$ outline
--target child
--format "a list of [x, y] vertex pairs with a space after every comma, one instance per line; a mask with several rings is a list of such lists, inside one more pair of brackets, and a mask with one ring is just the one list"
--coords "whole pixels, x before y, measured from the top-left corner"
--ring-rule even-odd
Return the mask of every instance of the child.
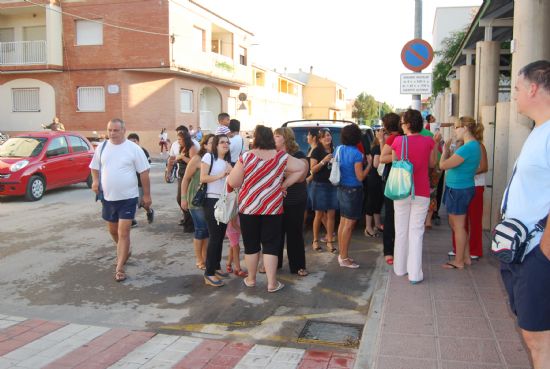
[[[226, 271], [230, 273], [234, 272], [234, 274], [240, 277], [244, 278], [248, 276], [247, 272], [241, 269], [240, 262], [240, 248], [239, 243], [241, 231], [238, 215], [231, 220], [227, 226], [226, 235], [229, 239], [230, 245], [226, 267], [227, 265]], [[235, 267], [233, 270], [232, 263], [234, 263]]]

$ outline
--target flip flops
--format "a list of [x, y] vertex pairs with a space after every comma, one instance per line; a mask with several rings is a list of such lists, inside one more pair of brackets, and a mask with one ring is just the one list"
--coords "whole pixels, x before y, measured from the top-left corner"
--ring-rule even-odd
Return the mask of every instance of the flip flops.
[[116, 282], [121, 282], [125, 280], [126, 280], [127, 277], [124, 270], [122, 268], [121, 270], [117, 270], [115, 273], [114, 278]]
[[448, 262], [444, 264], [441, 266], [445, 269], [457, 269], [461, 270], [465, 268], [464, 267], [460, 267], [451, 263], [452, 262]]
[[284, 288], [285, 285], [282, 283], [278, 281], [277, 284], [276, 288], [272, 289], [267, 288], [269, 293], [274, 293]]

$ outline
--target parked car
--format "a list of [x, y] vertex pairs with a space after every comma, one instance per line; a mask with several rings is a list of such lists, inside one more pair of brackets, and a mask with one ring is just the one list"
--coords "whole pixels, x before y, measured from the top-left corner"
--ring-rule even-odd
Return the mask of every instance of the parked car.
[[[302, 120], [288, 121], [281, 126], [291, 128], [295, 134], [296, 140], [302, 152], [307, 153], [309, 146], [307, 142], [307, 134], [310, 128], [329, 128], [333, 139], [333, 143], [335, 147], [341, 144], [341, 131], [343, 127], [349, 124], [357, 124], [353, 122], [344, 120], [329, 120], [320, 119], [316, 120]], [[372, 129], [370, 126], [360, 125], [359, 126], [363, 134], [362, 142], [364, 147], [370, 148], [374, 139], [374, 134]]]
[[0, 195], [19, 196], [24, 195], [27, 200], [34, 201], [41, 199], [46, 190], [57, 188], [77, 183], [84, 182], [91, 188], [92, 179], [89, 167], [94, 152], [91, 143], [84, 137], [78, 133], [55, 131], [45, 131], [21, 134], [7, 140], [0, 148]]

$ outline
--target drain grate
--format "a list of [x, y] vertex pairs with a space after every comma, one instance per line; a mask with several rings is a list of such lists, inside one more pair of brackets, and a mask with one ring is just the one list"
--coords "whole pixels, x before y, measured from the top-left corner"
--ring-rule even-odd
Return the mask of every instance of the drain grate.
[[351, 348], [358, 348], [362, 332], [363, 326], [359, 324], [354, 324], [308, 320], [298, 338], [298, 342], [303, 343], [313, 343], [325, 345], [346, 347]]

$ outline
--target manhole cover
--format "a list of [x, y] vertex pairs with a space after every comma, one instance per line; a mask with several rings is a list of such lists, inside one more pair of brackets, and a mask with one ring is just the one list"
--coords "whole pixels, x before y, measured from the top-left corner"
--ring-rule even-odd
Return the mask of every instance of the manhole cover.
[[308, 320], [305, 326], [299, 336], [298, 342], [305, 343], [313, 343], [326, 345], [347, 347], [354, 348], [358, 348], [363, 327], [362, 325], [358, 324], [339, 323]]

